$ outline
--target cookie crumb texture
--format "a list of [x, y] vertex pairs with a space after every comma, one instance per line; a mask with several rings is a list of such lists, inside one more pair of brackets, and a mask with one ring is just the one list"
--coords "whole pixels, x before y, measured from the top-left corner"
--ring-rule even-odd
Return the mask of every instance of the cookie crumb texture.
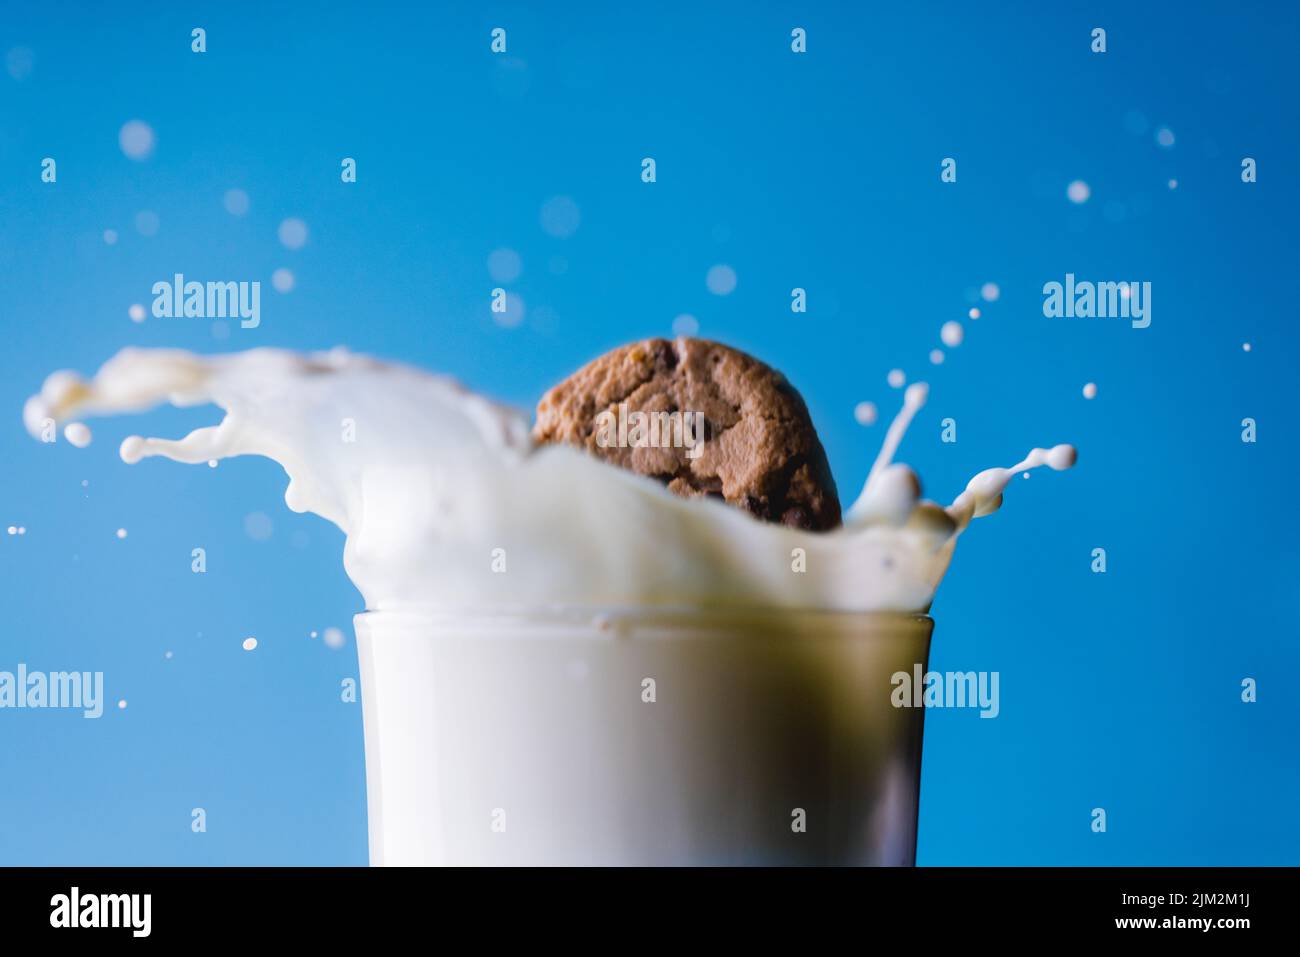
[[[581, 447], [601, 459], [664, 482], [671, 491], [684, 497], [715, 496], [762, 519], [808, 530], [826, 530], [841, 524], [841, 509], [828, 462], [802, 398], [780, 373], [742, 352], [708, 340], [683, 337], [673, 341], [657, 338], [625, 345], [595, 359], [546, 393], [538, 404], [534, 438], [541, 443], [563, 443]], [[661, 441], [659, 447], [624, 447], [601, 444], [597, 418], [606, 411], [617, 418], [620, 403], [626, 403], [625, 413], [699, 413], [705, 420], [703, 448], [692, 458], [689, 449]]]

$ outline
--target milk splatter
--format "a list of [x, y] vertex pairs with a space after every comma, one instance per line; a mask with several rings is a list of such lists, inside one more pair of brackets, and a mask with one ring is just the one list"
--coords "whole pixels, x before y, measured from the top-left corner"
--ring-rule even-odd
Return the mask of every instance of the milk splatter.
[[[925, 383], [910, 385], [857, 501], [847, 510], [843, 527], [820, 534], [760, 522], [723, 502], [675, 497], [658, 483], [594, 459], [569, 446], [534, 446], [525, 416], [437, 375], [339, 350], [308, 355], [267, 348], [205, 357], [178, 350], [125, 349], [88, 381], [71, 372], [54, 373], [23, 410], [27, 429], [38, 436], [44, 420], [142, 411], [164, 402], [184, 407], [213, 403], [226, 412], [220, 422], [176, 439], [129, 436], [119, 448], [129, 464], [155, 455], [198, 465], [248, 453], [274, 459], [289, 476], [284, 500], [293, 511], [317, 513], [345, 531], [344, 566], [371, 610], [533, 610], [548, 608], [762, 606], [795, 609], [925, 612], [949, 562], [956, 538], [972, 519], [996, 511], [1011, 476], [1034, 467], [1069, 468], [1076, 456], [1070, 445], [1033, 450], [1015, 467], [982, 471], [947, 508], [923, 499], [915, 472], [893, 460], [910, 422], [927, 399]], [[804, 572], [794, 570], [796, 550], [802, 550]]]

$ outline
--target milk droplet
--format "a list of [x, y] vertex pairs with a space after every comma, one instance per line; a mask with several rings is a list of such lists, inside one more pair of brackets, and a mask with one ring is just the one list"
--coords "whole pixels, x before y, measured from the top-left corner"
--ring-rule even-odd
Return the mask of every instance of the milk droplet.
[[581, 211], [571, 196], [559, 195], [549, 199], [543, 204], [540, 214], [540, 222], [544, 232], [551, 236], [562, 239], [571, 237], [577, 230], [581, 221]]
[[17, 535], [17, 527], [12, 525], [7, 528], [7, 533], [10, 535]]
[[292, 217], [284, 220], [279, 224], [278, 237], [281, 243], [287, 248], [293, 250], [301, 249], [307, 243], [309, 232], [307, 225], [300, 219]]
[[66, 425], [64, 431], [64, 435], [69, 443], [78, 448], [85, 448], [92, 442], [92, 432], [85, 424], [78, 422], [71, 422]]
[[332, 649], [342, 648], [345, 643], [345, 637], [343, 632], [339, 629], [335, 627], [325, 628], [322, 638], [325, 645]]
[[990, 302], [996, 301], [1000, 296], [1000, 287], [995, 282], [985, 282], [981, 288], [981, 295], [984, 300]]
[[268, 541], [273, 535], [273, 523], [271, 518], [261, 511], [248, 514], [244, 519], [243, 525], [246, 534], [255, 541]]
[[129, 306], [128, 311], [128, 315], [131, 320], [136, 323], [142, 323], [146, 317], [145, 309], [142, 304], [136, 303]]
[[492, 251], [489, 255], [487, 261], [487, 266], [490, 277], [494, 282], [506, 284], [512, 283], [520, 277], [523, 268], [521, 256], [514, 250], [507, 247], [502, 247]]
[[128, 464], [135, 464], [142, 458], [145, 445], [145, 440], [140, 436], [129, 436], [123, 440], [119, 449], [120, 458]]
[[1045, 457], [1046, 464], [1053, 470], [1060, 471], [1073, 467], [1077, 461], [1077, 451], [1074, 446], [1066, 444], [1059, 444], [1050, 449]]
[[243, 216], [248, 212], [251, 204], [248, 194], [241, 189], [233, 188], [224, 193], [223, 204], [228, 213], [237, 216]]
[[127, 536], [127, 530], [124, 528], [118, 528], [116, 532], [116, 537], [119, 539], [125, 539]]
[[887, 382], [893, 388], [900, 388], [906, 383], [906, 377], [904, 372], [900, 369], [892, 369], [887, 376]]
[[1246, 342], [1241, 345], [1244, 352], [1251, 352], [1252, 347], [1251, 343]]
[[123, 710], [127, 707], [127, 703], [126, 699], [120, 699], [117, 703], [117, 707], [121, 710]]
[[1097, 384], [1090, 382], [1085, 384], [1082, 390], [1082, 393], [1085, 398], [1091, 400], [1097, 395]]
[[953, 321], [948, 321], [941, 327], [940, 334], [942, 342], [950, 348], [954, 348], [960, 345], [964, 337], [964, 330], [960, 323]]
[[151, 237], [157, 234], [160, 228], [160, 218], [156, 213], [150, 210], [142, 210], [135, 215], [135, 225], [137, 230], [142, 236]]
[[119, 131], [119, 145], [123, 153], [128, 157], [137, 161], [145, 160], [153, 153], [156, 142], [156, 136], [151, 126], [142, 120], [132, 119], [123, 124]]
[[17, 534], [21, 536], [26, 534], [26, 530], [25, 526], [19, 526], [17, 530]]
[[1067, 195], [1070, 201], [1076, 204], [1086, 203], [1090, 196], [1090, 188], [1087, 183], [1081, 180], [1075, 180], [1070, 183], [1067, 188]]
[[243, 650], [248, 651], [252, 651], [258, 647], [258, 640], [254, 637], [248, 637], [243, 641], [242, 646]]
[[874, 403], [868, 401], [864, 401], [859, 403], [855, 406], [854, 413], [855, 420], [861, 425], [866, 426], [872, 425], [877, 421], [878, 411]]
[[935, 349], [930, 352], [929, 357], [931, 364], [938, 365], [943, 363], [945, 359], [945, 355], [942, 350]]
[[978, 320], [981, 316], [981, 310], [977, 307], [972, 307], [968, 312], [968, 317], [973, 320]]
[[722, 296], [728, 295], [734, 291], [737, 285], [737, 276], [735, 271], [731, 266], [724, 264], [716, 264], [709, 269], [706, 276], [706, 285], [709, 291], [715, 295]]

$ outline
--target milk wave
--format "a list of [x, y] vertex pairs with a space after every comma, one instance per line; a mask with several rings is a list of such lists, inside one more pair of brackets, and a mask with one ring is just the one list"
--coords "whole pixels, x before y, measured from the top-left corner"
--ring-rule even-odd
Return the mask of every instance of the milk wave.
[[717, 500], [678, 498], [653, 480], [614, 467], [567, 446], [534, 446], [525, 416], [441, 376], [340, 350], [308, 355], [268, 348], [206, 357], [179, 350], [124, 349], [87, 381], [74, 372], [55, 372], [23, 409], [27, 430], [39, 437], [49, 422], [144, 410], [165, 402], [184, 407], [213, 403], [226, 412], [221, 422], [176, 439], [128, 437], [119, 454], [129, 464], [154, 455], [192, 464], [247, 454], [271, 457], [289, 474], [285, 503], [296, 512], [314, 512], [345, 532], [344, 566], [371, 610], [509, 611], [631, 607], [722, 608], [739, 606], [850, 611], [926, 612], [949, 562], [956, 539], [973, 518], [996, 511], [1008, 482], [1019, 472], [1038, 467], [1068, 469], [1077, 457], [1071, 445], [1033, 449], [1018, 465], [980, 472], [947, 508], [921, 498], [917, 475], [892, 457], [928, 392], [924, 383], [910, 386], [861, 493], [838, 530], [816, 533], [763, 523]]

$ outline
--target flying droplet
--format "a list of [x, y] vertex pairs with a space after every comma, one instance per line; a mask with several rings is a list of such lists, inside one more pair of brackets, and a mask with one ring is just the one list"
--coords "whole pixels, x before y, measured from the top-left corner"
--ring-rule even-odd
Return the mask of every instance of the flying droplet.
[[69, 443], [78, 448], [85, 448], [92, 442], [92, 431], [82, 422], [70, 422], [65, 426], [64, 435]]
[[674, 336], [692, 337], [698, 334], [699, 328], [698, 321], [694, 315], [683, 313], [674, 318], [672, 325], [672, 329]]
[[235, 216], [244, 216], [249, 210], [251, 203], [248, 195], [244, 190], [233, 188], [224, 193], [223, 204], [227, 212]]
[[728, 295], [734, 291], [737, 285], [737, 276], [735, 271], [731, 266], [724, 264], [717, 264], [710, 268], [706, 276], [706, 285], [709, 291], [715, 295], [724, 296]]
[[138, 161], [142, 161], [148, 158], [153, 152], [156, 143], [156, 139], [153, 129], [145, 122], [137, 119], [133, 119], [124, 124], [119, 131], [119, 145], [123, 152], [128, 158]]
[[302, 219], [290, 217], [280, 223], [278, 230], [278, 238], [285, 247], [291, 250], [301, 249], [307, 242], [309, 233], [306, 223]]

